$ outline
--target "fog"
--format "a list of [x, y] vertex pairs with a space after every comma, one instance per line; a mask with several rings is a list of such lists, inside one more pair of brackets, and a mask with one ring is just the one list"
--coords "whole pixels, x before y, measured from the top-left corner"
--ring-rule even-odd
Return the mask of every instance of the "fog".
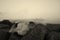
[[0, 19], [35, 19], [36, 18], [41, 19], [41, 18], [45, 20], [45, 22], [56, 23], [60, 23], [60, 0], [0, 0]]

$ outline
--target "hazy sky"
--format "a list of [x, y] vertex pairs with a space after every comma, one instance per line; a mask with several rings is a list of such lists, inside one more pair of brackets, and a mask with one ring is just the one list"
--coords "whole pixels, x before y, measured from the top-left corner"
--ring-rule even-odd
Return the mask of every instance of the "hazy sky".
[[[0, 18], [4, 18], [15, 19], [26, 19], [39, 18], [43, 18], [47, 20], [51, 20], [53, 22], [57, 22], [58, 21], [59, 23], [60, 17], [60, 0], [0, 0], [0, 13], [1, 11], [0, 16]], [[1, 13], [2, 13], [3, 14], [1, 14]]]

